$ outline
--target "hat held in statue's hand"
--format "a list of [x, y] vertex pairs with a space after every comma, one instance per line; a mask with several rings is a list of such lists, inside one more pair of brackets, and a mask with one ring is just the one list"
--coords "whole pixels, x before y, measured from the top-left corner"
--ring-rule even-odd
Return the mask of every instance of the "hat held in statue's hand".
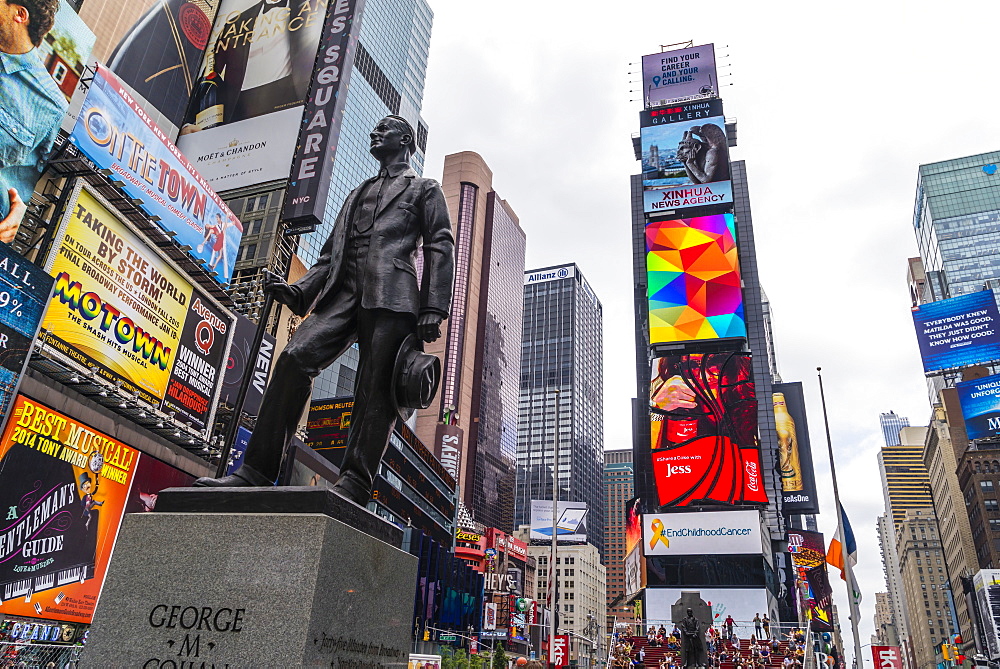
[[437, 357], [424, 352], [422, 343], [415, 334], [409, 334], [402, 343], [396, 357], [393, 374], [394, 384], [394, 396], [399, 414], [406, 421], [415, 409], [421, 409], [429, 407], [437, 391], [441, 376], [441, 364]]

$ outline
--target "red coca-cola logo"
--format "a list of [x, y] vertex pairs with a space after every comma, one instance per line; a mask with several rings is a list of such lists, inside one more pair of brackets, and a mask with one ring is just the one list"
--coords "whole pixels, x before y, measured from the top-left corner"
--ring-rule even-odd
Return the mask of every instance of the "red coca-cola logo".
[[211, 31], [211, 24], [204, 12], [193, 2], [186, 2], [180, 6], [178, 13], [178, 22], [183, 33], [188, 40], [195, 48], [202, 50], [206, 48]]

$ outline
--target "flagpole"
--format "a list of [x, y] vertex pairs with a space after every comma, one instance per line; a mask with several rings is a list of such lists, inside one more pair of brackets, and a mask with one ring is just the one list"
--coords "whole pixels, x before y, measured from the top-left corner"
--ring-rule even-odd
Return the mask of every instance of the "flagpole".
[[821, 367], [817, 367], [817, 371], [828, 450], [838, 523], [837, 532], [840, 543], [846, 583], [848, 592], [849, 613], [853, 636], [855, 656], [854, 660], [856, 669], [863, 669], [863, 663], [858, 626], [860, 613], [855, 600], [855, 585], [849, 557], [843, 519], [843, 510], [840, 500], [831, 436], [827, 412]]

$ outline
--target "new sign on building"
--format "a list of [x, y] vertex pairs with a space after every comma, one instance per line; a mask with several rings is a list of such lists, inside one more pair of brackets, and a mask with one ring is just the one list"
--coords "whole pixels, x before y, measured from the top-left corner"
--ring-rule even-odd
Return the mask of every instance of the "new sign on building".
[[646, 556], [716, 554], [761, 554], [768, 553], [764, 544], [766, 535], [762, 528], [760, 513], [755, 510], [743, 510], [695, 513], [647, 514], [642, 515], [643, 531], [643, 550]]

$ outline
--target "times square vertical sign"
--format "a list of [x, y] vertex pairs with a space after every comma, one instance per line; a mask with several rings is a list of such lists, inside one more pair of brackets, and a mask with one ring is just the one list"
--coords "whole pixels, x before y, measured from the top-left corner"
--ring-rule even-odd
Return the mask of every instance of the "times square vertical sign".
[[327, 203], [344, 112], [346, 97], [358, 43], [365, 0], [330, 0], [316, 59], [291, 167], [288, 185], [281, 218], [289, 224], [284, 234], [302, 234], [314, 231], [323, 218]]

